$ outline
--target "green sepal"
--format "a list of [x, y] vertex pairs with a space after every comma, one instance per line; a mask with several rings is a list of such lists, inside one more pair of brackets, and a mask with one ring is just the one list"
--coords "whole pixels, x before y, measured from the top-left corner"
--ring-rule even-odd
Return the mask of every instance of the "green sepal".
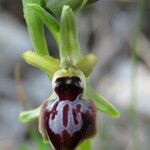
[[119, 118], [120, 116], [120, 112], [107, 100], [101, 96], [98, 96], [94, 90], [93, 90], [88, 84], [85, 92], [85, 96], [89, 98], [94, 101], [97, 109], [98, 110], [105, 113], [110, 116], [114, 118]]
[[41, 5], [42, 3], [42, 1], [40, 0], [22, 0], [23, 4], [24, 17], [26, 21], [30, 37], [31, 37], [32, 42], [34, 46], [34, 49], [38, 54], [43, 55], [48, 55], [48, 50], [46, 41], [44, 33], [44, 28], [43, 23], [42, 23], [40, 18], [39, 17], [32, 9], [33, 8], [28, 7], [27, 5], [30, 3], [35, 3]]
[[53, 75], [56, 71], [60, 69], [60, 62], [59, 60], [52, 57], [48, 55], [43, 56], [39, 55], [36, 53], [32, 51], [28, 51], [24, 52], [22, 56], [23, 56], [24, 60], [29, 64], [40, 69], [46, 73], [49, 77], [51, 80], [53, 76]]
[[58, 45], [59, 43], [59, 34], [60, 26], [57, 20], [45, 10], [39, 5], [37, 4], [32, 3], [27, 5], [27, 6], [31, 8], [32, 8], [33, 11], [39, 16], [42, 21], [47, 27], [52, 34]]
[[60, 26], [60, 52], [61, 64], [62, 64], [67, 61], [68, 64], [73, 64], [77, 63], [78, 59], [79, 59], [80, 51], [80, 47], [77, 33], [76, 28], [74, 17], [72, 10], [70, 7], [65, 5], [63, 8], [61, 17]]
[[25, 111], [20, 113], [19, 118], [21, 122], [26, 123], [27, 123], [34, 120], [38, 119], [40, 114], [40, 108], [42, 107], [39, 107], [33, 110]]
[[[38, 107], [38, 108], [31, 110], [21, 112], [19, 116], [20, 121], [24, 123], [30, 122], [39, 118], [41, 109], [41, 106]], [[53, 100], [54, 98], [55, 100], [57, 96], [55, 92], [52, 92], [49, 98], [49, 99]], [[45, 142], [47, 142], [46, 140]]]
[[96, 58], [95, 55], [91, 54], [87, 54], [89, 55], [86, 55], [80, 58], [81, 59], [77, 62], [76, 66], [84, 73], [85, 77], [90, 77], [88, 76], [92, 73], [94, 66], [95, 66], [97, 61], [96, 62]]

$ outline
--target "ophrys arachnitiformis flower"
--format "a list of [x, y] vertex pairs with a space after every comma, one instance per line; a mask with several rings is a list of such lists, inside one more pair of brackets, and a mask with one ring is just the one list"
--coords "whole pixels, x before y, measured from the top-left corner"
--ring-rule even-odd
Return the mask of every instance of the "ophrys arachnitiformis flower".
[[[20, 120], [25, 123], [33, 120], [39, 118], [39, 128], [40, 132], [45, 140], [52, 143], [56, 150], [73, 150], [80, 143], [85, 139], [91, 137], [96, 131], [96, 110], [94, 105], [92, 101], [83, 99], [83, 95], [90, 99], [94, 100], [97, 110], [98, 110], [116, 118], [120, 115], [117, 109], [104, 98], [97, 95], [88, 82], [87, 89], [85, 85], [85, 76], [88, 80], [96, 62], [96, 57], [90, 54], [89, 55], [81, 56], [80, 52], [81, 48], [80, 46], [73, 13], [72, 8], [75, 12], [75, 10], [79, 10], [88, 4], [97, 0], [79, 0], [78, 2], [75, 0], [68, 2], [68, 0], [59, 0], [55, 3], [55, 0], [44, 1], [34, 0], [23, 0], [24, 14], [28, 28], [29, 33], [33, 43], [35, 52], [28, 51], [23, 54], [23, 58], [27, 61], [26, 62], [35, 67], [39, 68], [47, 74], [50, 80], [52, 80], [52, 88], [56, 96], [55, 98], [50, 98], [40, 106], [36, 109], [23, 112], [20, 115]], [[47, 45], [44, 34], [44, 28], [43, 23], [47, 27], [56, 41], [58, 45], [59, 49], [60, 59], [57, 59], [49, 55]], [[47, 7], [56, 14], [61, 14], [60, 22], [57, 16], [53, 17], [51, 13], [47, 12], [44, 8]], [[57, 2], [60, 4], [55, 7]], [[55, 9], [52, 8], [54, 5]], [[68, 4], [67, 6], [63, 4]], [[60, 69], [62, 71], [57, 71]]]

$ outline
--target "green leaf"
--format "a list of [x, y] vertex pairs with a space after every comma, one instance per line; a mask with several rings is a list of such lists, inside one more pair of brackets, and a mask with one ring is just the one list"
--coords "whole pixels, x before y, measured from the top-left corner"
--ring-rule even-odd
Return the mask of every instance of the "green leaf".
[[91, 144], [90, 140], [85, 140], [83, 143], [78, 146], [77, 150], [92, 150]]
[[98, 96], [92, 88], [88, 85], [86, 91], [85, 90], [85, 95], [92, 100], [94, 100], [95, 104], [96, 104], [96, 108], [100, 111], [105, 113], [111, 116], [111, 117], [118, 118], [120, 115], [119, 111], [110, 103], [104, 98], [100, 96]]
[[96, 63], [96, 58], [93, 54], [89, 54], [87, 55], [86, 55], [81, 58], [80, 59], [77, 63], [76, 66], [83, 72], [86, 77], [88, 77], [91, 73], [92, 72], [94, 67]]
[[60, 28], [60, 54], [61, 62], [63, 65], [64, 61], [68, 61], [70, 64], [74, 64], [78, 61], [80, 53], [80, 47], [77, 33], [76, 29], [75, 22], [72, 10], [70, 7], [65, 5], [63, 8], [61, 17]]
[[40, 114], [40, 107], [37, 108], [33, 110], [25, 111], [20, 113], [19, 118], [21, 122], [26, 123], [31, 121], [34, 120], [38, 119]]
[[32, 8], [32, 11], [33, 9], [38, 16], [39, 16], [42, 21], [47, 27], [52, 34], [57, 43], [59, 44], [59, 32], [60, 28], [59, 24], [55, 18], [46, 11], [39, 5], [38, 4], [30, 3], [32, 4], [28, 4], [28, 7]]
[[30, 3], [35, 3], [40, 5], [41, 3], [41, 1], [37, 0], [22, 0], [23, 4], [24, 17], [26, 21], [30, 37], [31, 37], [32, 42], [34, 46], [34, 49], [38, 54], [43, 55], [48, 55], [48, 51], [47, 44], [45, 38], [44, 31], [44, 27], [42, 22], [38, 15], [31, 9], [33, 8], [28, 7], [27, 4]]
[[27, 51], [22, 54], [24, 55], [22, 55], [25, 60], [28, 64], [33, 65], [33, 66], [38, 68], [45, 72], [50, 78], [51, 80], [53, 75], [58, 69], [59, 71], [60, 66], [60, 62], [59, 60], [52, 57], [48, 55], [43, 56], [39, 55], [36, 53], [32, 51]]

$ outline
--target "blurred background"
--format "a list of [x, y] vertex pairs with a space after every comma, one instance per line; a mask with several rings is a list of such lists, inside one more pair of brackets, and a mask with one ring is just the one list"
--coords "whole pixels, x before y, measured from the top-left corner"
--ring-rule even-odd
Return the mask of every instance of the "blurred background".
[[[79, 33], [80, 41], [83, 54], [90, 53], [94, 53], [97, 57], [98, 62], [92, 74], [91, 83], [98, 93], [105, 97], [120, 110], [122, 116], [118, 119], [114, 119], [102, 113], [98, 112], [97, 123], [98, 132], [96, 137], [92, 140], [93, 144], [93, 150], [150, 150], [150, 1], [147, 0], [144, 10], [144, 14], [141, 21], [141, 30], [138, 28], [137, 19], [139, 12], [139, 5], [138, 0], [100, 0], [76, 15], [77, 26]], [[40, 136], [34, 137], [30, 134], [32, 129], [37, 130], [37, 121], [30, 124], [22, 124], [19, 120], [19, 113], [24, 110], [32, 109], [37, 107], [51, 94], [51, 84], [46, 75], [42, 72], [25, 63], [21, 57], [21, 54], [26, 50], [33, 49], [27, 30], [23, 16], [21, 0], [0, 0], [0, 150], [27, 150], [27, 148], [34, 150], [44, 150], [36, 147]], [[50, 34], [45, 30], [51, 56], [58, 57], [58, 52], [57, 47]], [[133, 53], [135, 49], [139, 53]]]

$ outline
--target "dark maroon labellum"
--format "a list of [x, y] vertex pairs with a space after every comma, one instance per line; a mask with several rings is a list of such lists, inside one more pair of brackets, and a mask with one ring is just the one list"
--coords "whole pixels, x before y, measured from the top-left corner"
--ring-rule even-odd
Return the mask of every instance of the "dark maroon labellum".
[[84, 139], [89, 138], [95, 134], [96, 130], [96, 112], [95, 107], [92, 101], [90, 100], [85, 100], [81, 99], [81, 96], [83, 92], [83, 88], [80, 85], [81, 80], [77, 77], [64, 77], [56, 79], [56, 83], [55, 91], [59, 97], [55, 100], [49, 100], [42, 105], [41, 113], [39, 123], [39, 127], [40, 131], [44, 138], [50, 140], [56, 150], [74, 150], [76, 146], [84, 140]]

